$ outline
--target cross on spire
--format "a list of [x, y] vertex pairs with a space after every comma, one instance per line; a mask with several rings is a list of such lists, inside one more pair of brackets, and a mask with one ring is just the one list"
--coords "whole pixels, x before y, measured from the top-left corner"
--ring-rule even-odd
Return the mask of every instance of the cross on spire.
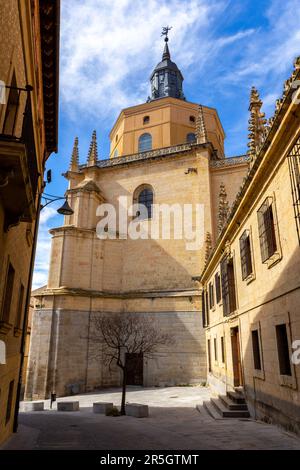
[[165, 27], [163, 27], [162, 30], [161, 36], [165, 36], [165, 42], [168, 42], [169, 38], [168, 40], [168, 32], [172, 29], [172, 25], [171, 27], [167, 26]]

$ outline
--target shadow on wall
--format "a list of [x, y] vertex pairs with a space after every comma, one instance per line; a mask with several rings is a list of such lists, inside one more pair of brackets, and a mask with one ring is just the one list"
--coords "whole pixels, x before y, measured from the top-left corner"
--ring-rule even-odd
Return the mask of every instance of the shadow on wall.
[[[63, 306], [66, 295], [53, 295], [53, 309], [37, 309], [34, 313], [32, 329], [32, 340], [26, 391], [26, 399], [49, 398], [52, 391], [59, 396], [63, 396], [88, 392], [103, 387], [120, 386], [119, 368], [105, 366], [101, 360], [95, 360], [94, 347], [88, 339], [91, 326], [92, 311], [98, 314], [117, 311], [151, 315], [153, 319], [158, 321], [161, 329], [174, 335], [176, 341], [171, 346], [160, 348], [152, 359], [144, 360], [143, 369], [143, 386], [160, 386], [196, 383], [203, 383], [206, 379], [206, 363], [205, 340], [202, 324], [200, 296], [194, 294], [173, 296], [170, 292], [164, 292], [165, 287], [175, 277], [172, 288], [180, 290], [180, 284], [185, 289], [195, 290], [195, 283], [191, 278], [191, 274], [175, 259], [160, 246], [156, 248], [160, 254], [159, 258], [154, 258], [151, 267], [147, 266], [147, 277], [154, 275], [163, 266], [166, 283], [162, 288], [158, 296], [151, 296], [151, 291], [145, 284], [138, 289], [125, 292], [126, 298], [113, 297], [111, 291], [107, 297], [86, 297], [86, 309], [68, 309]], [[140, 256], [134, 259], [139, 276], [144, 272], [145, 260]], [[156, 242], [148, 239], [147, 250], [152, 251]], [[136, 273], [127, 271], [126, 274], [134, 277]], [[76, 263], [72, 263], [73, 269], [76, 269]], [[104, 243], [98, 238], [96, 243]], [[115, 310], [108, 309], [114, 305]], [[40, 304], [44, 304], [42, 298]]]
[[248, 336], [247, 344], [241, 344], [243, 355], [244, 386], [249, 409], [252, 416], [270, 423], [276, 423], [287, 429], [300, 434], [300, 364], [293, 364], [291, 360], [292, 344], [295, 340], [300, 340], [300, 290], [299, 286], [300, 274], [300, 249], [296, 249], [290, 258], [276, 283], [269, 294], [262, 299], [259, 307], [249, 311], [240, 317], [241, 341]]

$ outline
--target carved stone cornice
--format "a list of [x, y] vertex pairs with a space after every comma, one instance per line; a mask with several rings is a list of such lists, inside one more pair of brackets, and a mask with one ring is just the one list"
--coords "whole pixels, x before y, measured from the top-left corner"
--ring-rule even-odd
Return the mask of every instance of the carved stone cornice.
[[[95, 166], [96, 168], [100, 168], [113, 167], [118, 165], [122, 165], [135, 162], [148, 160], [157, 158], [162, 157], [172, 156], [177, 154], [189, 152], [194, 149], [209, 148], [213, 151], [212, 145], [209, 143], [200, 144], [194, 143], [187, 143], [178, 145], [162, 148], [149, 151], [141, 152], [134, 154], [111, 158], [103, 160], [99, 160]], [[80, 165], [78, 170], [85, 170], [87, 167], [87, 165]]]
[[222, 159], [216, 160], [211, 160], [210, 163], [210, 167], [213, 168], [220, 168], [232, 166], [242, 164], [249, 163], [251, 158], [247, 155], [243, 155], [241, 156], [231, 157], [227, 157]]

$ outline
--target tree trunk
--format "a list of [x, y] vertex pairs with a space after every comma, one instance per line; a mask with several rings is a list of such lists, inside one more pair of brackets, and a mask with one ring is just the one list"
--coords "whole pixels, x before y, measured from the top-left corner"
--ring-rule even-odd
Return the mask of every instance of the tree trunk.
[[126, 370], [127, 369], [123, 368], [123, 375], [122, 390], [122, 394], [121, 411], [121, 415], [126, 415], [125, 407], [126, 389], [126, 381], [127, 377]]

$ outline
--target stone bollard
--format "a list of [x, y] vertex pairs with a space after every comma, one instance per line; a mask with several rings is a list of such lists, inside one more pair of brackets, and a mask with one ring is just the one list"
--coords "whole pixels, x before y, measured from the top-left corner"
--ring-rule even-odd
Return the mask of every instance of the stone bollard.
[[59, 401], [61, 402], [57, 402], [57, 410], [60, 411], [79, 411], [79, 401], [71, 401], [67, 402], [66, 400], [65, 402]]
[[93, 403], [93, 412], [99, 414], [103, 414], [108, 415], [108, 414], [113, 408], [113, 403], [107, 402], [97, 402]]
[[44, 402], [23, 402], [23, 403], [22, 407], [23, 411], [27, 412], [32, 411], [44, 411]]
[[126, 404], [125, 408], [126, 412], [126, 415], [135, 417], [140, 418], [147, 417], [149, 416], [148, 405], [139, 404], [135, 403], [129, 403], [131, 404]]

